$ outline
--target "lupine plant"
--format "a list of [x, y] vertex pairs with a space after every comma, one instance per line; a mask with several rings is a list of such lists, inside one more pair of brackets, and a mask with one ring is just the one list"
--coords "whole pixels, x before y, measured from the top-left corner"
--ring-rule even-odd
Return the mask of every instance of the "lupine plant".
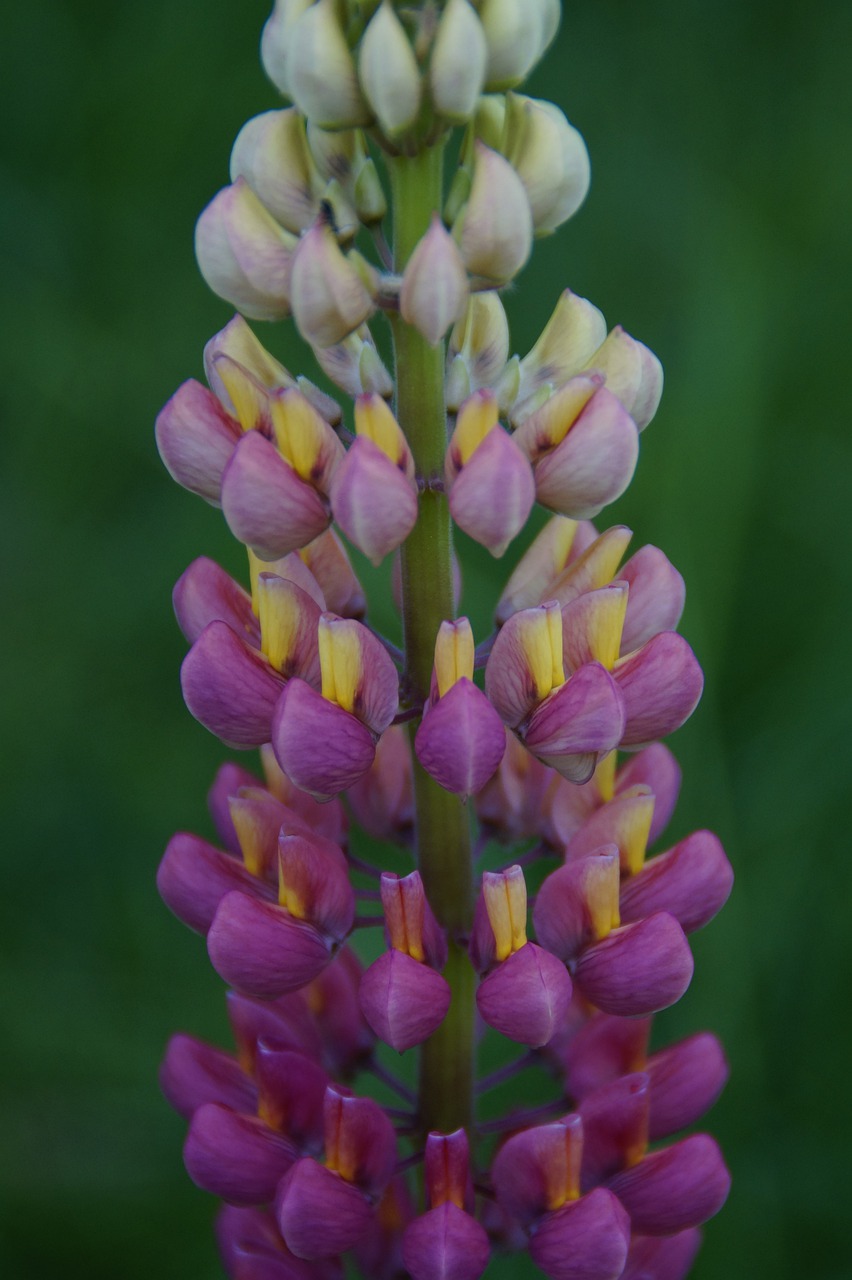
[[[189, 646], [181, 681], [189, 712], [231, 748], [259, 749], [259, 770], [224, 762], [208, 796], [220, 845], [180, 832], [168, 845], [157, 880], [167, 906], [205, 939], [213, 967], [226, 984], [233, 1053], [181, 1033], [170, 1041], [160, 1077], [167, 1098], [190, 1122], [183, 1156], [191, 1179], [224, 1202], [216, 1229], [225, 1270], [238, 1280], [330, 1280], [352, 1264], [363, 1277], [476, 1280], [496, 1255], [525, 1250], [551, 1280], [676, 1280], [690, 1270], [704, 1222], [724, 1204], [730, 1180], [714, 1139], [687, 1130], [717, 1098], [728, 1072], [721, 1046], [709, 1032], [651, 1050], [651, 1017], [683, 996], [693, 971], [688, 933], [704, 926], [727, 900], [733, 873], [717, 838], [702, 830], [649, 857], [675, 807], [681, 772], [662, 739], [688, 719], [702, 692], [701, 668], [677, 628], [684, 602], [683, 578], [657, 547], [628, 552], [630, 529], [591, 522], [627, 488], [663, 386], [657, 357], [567, 288], [530, 352], [516, 356], [502, 299], [535, 245], [578, 210], [590, 184], [586, 145], [559, 108], [518, 91], [556, 33], [558, 0], [278, 0], [262, 34], [262, 65], [287, 102], [246, 122], [231, 150], [230, 182], [199, 216], [195, 250], [204, 279], [238, 312], [204, 348], [207, 384], [184, 382], [158, 416], [157, 445], [173, 478], [217, 507], [249, 558], [245, 586], [208, 558], [195, 559], [175, 586], [174, 609]], [[453, 526], [501, 558], [539, 506], [550, 515], [508, 574], [489, 635], [475, 636], [466, 616]], [[344, 403], [279, 364], [247, 322], [292, 319]], [[377, 565], [392, 556], [391, 590], [402, 620], [402, 648], [379, 633], [351, 557], [351, 547]]]

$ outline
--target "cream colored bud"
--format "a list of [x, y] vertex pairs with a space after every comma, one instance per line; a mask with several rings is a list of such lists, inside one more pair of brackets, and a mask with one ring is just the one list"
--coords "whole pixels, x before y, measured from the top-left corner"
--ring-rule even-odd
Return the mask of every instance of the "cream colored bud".
[[447, 369], [445, 377], [445, 398], [447, 409], [453, 413], [457, 412], [462, 403], [468, 398], [472, 390], [468, 367], [461, 355], [457, 355], [448, 361]]
[[454, 123], [460, 123], [469, 119], [474, 111], [484, 83], [488, 52], [485, 35], [477, 13], [468, 0], [449, 0], [440, 19], [431, 57], [429, 75], [432, 99], [436, 111]]
[[235, 183], [219, 192], [198, 218], [195, 234], [195, 251], [201, 273], [212, 290], [250, 318], [268, 320], [279, 319], [288, 315], [292, 259], [296, 240], [276, 222], [244, 180], [240, 177]]
[[351, 334], [340, 343], [327, 348], [314, 348], [314, 353], [325, 374], [339, 387], [353, 398], [364, 393], [376, 393], [387, 399], [393, 393], [393, 382], [376, 349], [371, 335], [367, 326], [361, 326], [357, 331]]
[[486, 89], [493, 90], [512, 88], [523, 80], [537, 62], [552, 39], [558, 27], [560, 12], [559, 0], [483, 0], [479, 12], [488, 45], [488, 62], [486, 74]]
[[473, 128], [476, 137], [494, 150], [502, 151], [503, 145], [506, 111], [506, 96], [502, 94], [488, 94], [480, 97], [475, 116]]
[[471, 274], [498, 283], [505, 283], [512, 279], [525, 264], [531, 251], [533, 231], [532, 217], [524, 186], [514, 169], [505, 158], [478, 141], [475, 146], [474, 171], [470, 197], [454, 228], [466, 266]]
[[360, 166], [354, 184], [354, 202], [358, 217], [364, 225], [369, 226], [381, 222], [387, 213], [387, 201], [373, 158], [367, 158]]
[[359, 220], [356, 212], [342, 186], [336, 179], [332, 179], [326, 186], [322, 194], [322, 200], [330, 214], [333, 228], [338, 239], [343, 244], [348, 244], [353, 240], [359, 229]]
[[408, 129], [417, 118], [421, 99], [421, 76], [415, 55], [405, 30], [389, 0], [384, 0], [367, 26], [360, 45], [358, 69], [362, 90], [386, 136], [393, 138]]
[[456, 322], [465, 306], [469, 291], [468, 276], [457, 246], [443, 225], [438, 214], [434, 214], [430, 228], [417, 244], [404, 271], [400, 293], [400, 311], [404, 320], [419, 330], [433, 346], [437, 344], [450, 326]]
[[308, 149], [303, 118], [295, 108], [266, 112], [247, 121], [237, 136], [230, 156], [230, 175], [232, 181], [243, 178], [278, 222], [292, 232], [299, 233], [311, 224], [318, 212], [321, 183]]
[[443, 219], [447, 225], [453, 225], [469, 199], [472, 183], [472, 177], [470, 169], [463, 163], [454, 173], [443, 211]]
[[263, 66], [269, 78], [282, 94], [291, 97], [287, 68], [287, 58], [292, 28], [298, 20], [311, 6], [314, 0], [275, 0], [273, 12], [264, 26], [261, 41], [261, 57]]
[[313, 160], [319, 172], [325, 180], [337, 179], [345, 189], [349, 189], [354, 181], [354, 175], [366, 156], [366, 147], [362, 132], [356, 129], [328, 131], [309, 121], [307, 125], [307, 139]]
[[352, 264], [341, 251], [326, 215], [324, 211], [300, 241], [293, 257], [291, 280], [291, 301], [296, 324], [303, 337], [314, 346], [324, 348], [339, 343], [367, 319], [373, 309], [373, 299], [363, 280], [359, 264]]
[[513, 422], [520, 422], [542, 403], [540, 392], [552, 387], [559, 387], [584, 368], [601, 346], [606, 336], [606, 322], [598, 307], [568, 290], [564, 290], [547, 324], [533, 347], [520, 363], [521, 382], [517, 400], [512, 412]]
[[354, 61], [343, 29], [339, 20], [335, 0], [317, 0], [293, 25], [289, 33], [289, 43], [286, 60], [286, 72], [290, 93], [296, 105], [309, 120], [326, 129], [344, 128], [369, 123], [370, 112], [361, 94]]
[[507, 317], [498, 293], [494, 291], [484, 291], [471, 295], [464, 315], [454, 327], [448, 346], [448, 364], [452, 364], [457, 356], [463, 361], [468, 371], [469, 391], [494, 386], [503, 374], [509, 351], [509, 330]]
[[506, 126], [504, 152], [523, 182], [531, 208], [536, 234], [543, 235], [553, 231], [576, 212], [587, 194], [590, 180], [590, 165], [587, 149], [581, 136], [557, 107], [550, 103], [511, 93], [507, 97]]

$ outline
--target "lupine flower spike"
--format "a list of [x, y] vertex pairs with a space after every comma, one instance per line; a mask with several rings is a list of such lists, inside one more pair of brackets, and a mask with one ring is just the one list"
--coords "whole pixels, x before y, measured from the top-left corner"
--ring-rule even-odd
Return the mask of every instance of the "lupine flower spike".
[[[189, 1124], [183, 1157], [191, 1179], [222, 1202], [215, 1230], [224, 1268], [236, 1280], [339, 1280], [345, 1272], [382, 1280], [478, 1280], [495, 1254], [525, 1252], [550, 1280], [679, 1280], [691, 1269], [703, 1223], [723, 1206], [730, 1180], [714, 1138], [691, 1130], [720, 1094], [729, 1073], [721, 1044], [707, 1031], [662, 1047], [651, 1041], [653, 1015], [685, 994], [694, 970], [689, 938], [723, 907], [733, 872], [718, 838], [705, 830], [659, 845], [677, 802], [681, 771], [663, 739], [685, 722], [702, 694], [702, 669], [679, 628], [685, 597], [684, 580], [660, 549], [645, 545], [627, 556], [632, 531], [601, 514], [629, 485], [663, 388], [659, 360], [588, 301], [565, 287], [532, 349], [515, 355], [502, 292], [520, 274], [536, 243], [581, 209], [591, 178], [585, 143], [560, 108], [520, 91], [558, 29], [559, 0], [412, 0], [277, 0], [261, 37], [262, 64], [281, 97], [239, 130], [225, 184], [197, 221], [197, 262], [211, 289], [238, 310], [204, 348], [206, 384], [185, 381], [160, 412], [155, 433], [164, 464], [179, 484], [219, 508], [248, 561], [237, 578], [202, 554], [179, 577], [172, 603], [189, 648], [180, 675], [189, 712], [229, 747], [260, 758], [222, 764], [208, 793], [215, 840], [181, 831], [169, 841], [157, 879], [170, 911], [204, 938], [214, 971], [225, 981], [232, 1049], [180, 1032], [169, 1041], [161, 1072], [162, 1092]], [[456, 527], [511, 565], [493, 602], [494, 632], [477, 636], [461, 609]], [[270, 354], [247, 321], [291, 318], [315, 355], [319, 373], [294, 376]], [[356, 570], [359, 555], [388, 566], [403, 642], [382, 635]], [[491, 1090], [527, 1069], [540, 1071], [547, 1102], [498, 1110]], [[549, 514], [534, 538], [524, 533], [536, 505]], [[445, 176], [445, 150], [458, 129], [457, 167]], [[379, 353], [388, 323], [394, 375]]]

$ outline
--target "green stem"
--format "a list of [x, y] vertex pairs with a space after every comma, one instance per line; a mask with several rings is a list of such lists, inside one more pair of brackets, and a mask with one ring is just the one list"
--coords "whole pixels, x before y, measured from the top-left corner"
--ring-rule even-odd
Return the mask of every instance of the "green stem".
[[[424, 1129], [448, 1132], [472, 1125], [473, 1074], [474, 976], [462, 939], [470, 929], [473, 905], [469, 819], [466, 808], [457, 797], [439, 787], [415, 760], [415, 792], [418, 863], [430, 904], [449, 935], [449, 955], [444, 974], [453, 995], [447, 1018], [421, 1050], [419, 1105]], [[437, 633], [441, 622], [454, 617], [452, 532], [447, 498], [442, 489], [429, 483], [442, 477], [447, 438], [444, 393], [444, 352], [442, 344], [434, 348], [412, 327], [397, 317], [393, 324], [397, 394], [397, 414], [413, 452], [418, 476], [427, 484], [420, 496], [418, 521], [402, 549], [402, 583], [406, 676], [412, 696], [419, 700], [428, 696]], [[435, 146], [410, 157], [398, 157], [390, 162], [393, 195], [394, 268], [399, 274], [442, 203], [443, 147]]]

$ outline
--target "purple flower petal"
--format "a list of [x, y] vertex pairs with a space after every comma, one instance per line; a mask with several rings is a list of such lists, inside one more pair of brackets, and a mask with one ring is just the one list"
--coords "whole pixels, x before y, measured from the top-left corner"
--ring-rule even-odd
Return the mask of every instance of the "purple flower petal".
[[618, 577], [629, 584], [629, 594], [622, 638], [622, 652], [626, 654], [638, 649], [655, 635], [663, 631], [675, 631], [681, 618], [685, 601], [685, 586], [683, 578], [660, 549], [646, 544], [619, 569]]
[[350, 787], [371, 767], [375, 754], [375, 741], [368, 728], [353, 715], [327, 700], [300, 679], [289, 680], [279, 700], [272, 725], [272, 742], [279, 765], [295, 785], [318, 797], [330, 797]]
[[487, 1024], [514, 1041], [534, 1047], [540, 1047], [547, 1043], [562, 1025], [571, 1000], [572, 986], [569, 974], [563, 963], [549, 952], [533, 943], [527, 943], [493, 970], [479, 985], [476, 996], [479, 1013]]
[[157, 873], [157, 888], [163, 900], [172, 912], [190, 928], [201, 934], [207, 934], [222, 898], [237, 888], [251, 895], [272, 898], [271, 891], [247, 871], [242, 862], [235, 857], [216, 848], [200, 838], [188, 833], [177, 833], [169, 842]]
[[620, 661], [613, 672], [625, 704], [626, 724], [621, 743], [624, 747], [641, 745], [669, 734], [682, 725], [695, 710], [703, 689], [703, 673], [691, 649], [683, 638], [674, 632], [663, 632], [656, 636], [636, 653]]
[[593, 772], [598, 756], [612, 749], [622, 736], [624, 721], [624, 707], [617, 687], [611, 676], [598, 663], [590, 663], [580, 669], [544, 700], [531, 716], [524, 735], [525, 744], [545, 763], [575, 782], [586, 782]]
[[260, 780], [248, 771], [233, 762], [227, 762], [219, 768], [207, 796], [208, 808], [218, 835], [227, 848], [238, 857], [242, 856], [240, 843], [232, 821], [230, 802], [241, 788], [261, 788]]
[[691, 1268], [701, 1244], [701, 1232], [695, 1227], [668, 1237], [657, 1238], [633, 1235], [627, 1261], [621, 1280], [684, 1280]]
[[278, 852], [281, 900], [301, 919], [313, 925], [336, 944], [342, 942], [351, 930], [355, 912], [355, 895], [349, 880], [348, 865], [339, 847], [317, 836], [283, 835], [278, 840]]
[[198, 721], [227, 744], [236, 747], [255, 747], [269, 740], [273, 711], [282, 687], [282, 680], [262, 655], [244, 642], [224, 622], [213, 621], [206, 627], [185, 658], [181, 668], [181, 684], [187, 707]]
[[352, 1096], [347, 1090], [331, 1085], [326, 1091], [324, 1108], [326, 1161], [329, 1167], [337, 1169], [343, 1177], [359, 1186], [375, 1199], [379, 1197], [392, 1177], [396, 1161], [396, 1139], [392, 1125], [384, 1111], [372, 1098]]
[[217, 1103], [208, 1103], [197, 1109], [192, 1118], [184, 1149], [184, 1160], [189, 1175], [196, 1184], [211, 1193], [234, 1204], [253, 1205], [271, 1200], [279, 1181], [296, 1160], [296, 1150], [289, 1140], [271, 1129], [260, 1119], [237, 1113]]
[[367, 1231], [373, 1219], [374, 1211], [367, 1197], [359, 1188], [310, 1158], [303, 1158], [296, 1163], [281, 1182], [275, 1197], [275, 1216], [284, 1239], [290, 1250], [298, 1257], [311, 1260], [333, 1257], [351, 1248]]
[[568, 1204], [543, 1218], [530, 1242], [530, 1257], [551, 1280], [619, 1280], [625, 1262], [630, 1236], [630, 1223], [616, 1197], [601, 1187]]
[[418, 504], [416, 490], [403, 471], [369, 437], [359, 437], [353, 443], [337, 469], [331, 493], [331, 501], [334, 519], [350, 540], [376, 565], [406, 539], [417, 519]]
[[583, 1124], [583, 1147], [581, 1173], [581, 1184], [584, 1190], [594, 1187], [617, 1172], [641, 1159], [647, 1149], [649, 1122], [649, 1077], [642, 1072], [621, 1077], [602, 1086], [585, 1097], [578, 1108]]
[[502, 721], [485, 694], [464, 676], [452, 686], [444, 696], [430, 706], [415, 736], [415, 750], [422, 766], [444, 789], [466, 797], [479, 791], [497, 770], [505, 750], [506, 736]]
[[682, 773], [679, 765], [669, 749], [663, 743], [652, 743], [635, 755], [629, 756], [618, 773], [617, 790], [621, 791], [635, 785], [643, 784], [649, 786], [655, 797], [654, 810], [648, 840], [649, 845], [653, 844], [668, 824], [674, 810], [680, 790]]
[[302, 1151], [305, 1147], [319, 1149], [323, 1132], [323, 1107], [328, 1078], [317, 1062], [305, 1054], [280, 1045], [278, 1041], [262, 1039], [258, 1044], [255, 1069], [260, 1097], [260, 1113], [270, 1127], [287, 1135]]
[[158, 415], [155, 428], [158, 451], [170, 475], [185, 488], [201, 496], [214, 505], [219, 505], [223, 472], [241, 436], [239, 425], [224, 409], [215, 395], [196, 380], [187, 380], [175, 393]]
[[228, 1016], [241, 1061], [247, 1063], [252, 1071], [257, 1057], [258, 1042], [262, 1039], [275, 1043], [276, 1047], [293, 1049], [318, 1060], [322, 1047], [319, 1031], [301, 994], [287, 994], [275, 1000], [261, 1000], [236, 991], [228, 991], [226, 995]]
[[552, 1210], [553, 1204], [576, 1199], [579, 1194], [580, 1165], [582, 1145], [582, 1122], [577, 1114], [571, 1114], [562, 1121], [533, 1127], [511, 1136], [498, 1150], [492, 1164], [492, 1180], [498, 1201], [502, 1209], [527, 1229]]
[[614, 931], [601, 941], [588, 948], [579, 958], [575, 972], [575, 983], [587, 999], [606, 1012], [622, 1016], [646, 1015], [661, 1010], [676, 1002], [688, 987], [693, 971], [693, 958], [681, 927], [671, 915], [661, 912]]
[[256, 431], [249, 431], [241, 439], [223, 475], [221, 496], [222, 506], [229, 527], [236, 538], [252, 548], [260, 559], [268, 561], [276, 560], [306, 545], [321, 534], [331, 521], [328, 508], [316, 489], [302, 480], [269, 440]]
[[172, 597], [174, 610], [181, 630], [190, 644], [194, 643], [209, 622], [219, 620], [226, 623], [236, 633], [255, 647], [259, 647], [259, 629], [252, 608], [250, 595], [220, 566], [207, 557], [199, 557], [190, 564], [176, 583]]
[[632, 479], [638, 457], [638, 434], [635, 423], [616, 397], [602, 387], [590, 399], [559, 445], [536, 462], [534, 467], [536, 498], [545, 507], [575, 519], [589, 519], [622, 494]]
[[567, 860], [581, 858], [604, 845], [613, 845], [618, 849], [622, 871], [626, 874], [638, 871], [642, 867], [656, 800], [648, 787], [639, 784], [633, 787], [618, 791], [613, 799], [597, 808], [586, 820], [568, 844], [565, 855]]
[[450, 512], [456, 523], [473, 539], [486, 547], [496, 557], [502, 556], [508, 545], [524, 526], [535, 502], [536, 490], [530, 463], [503, 427], [496, 425], [475, 450], [453, 481], [449, 498]]
[[575, 1099], [581, 1099], [600, 1086], [627, 1074], [644, 1069], [651, 1024], [650, 1018], [634, 1018], [626, 1019], [599, 1012], [593, 1015], [567, 1043], [561, 1051], [566, 1077], [566, 1092]]
[[614, 1177], [609, 1185], [629, 1213], [633, 1230], [644, 1235], [668, 1235], [702, 1224], [720, 1210], [728, 1195], [731, 1180], [716, 1142], [707, 1134], [695, 1134], [665, 1149], [649, 1154], [638, 1164]]
[[545, 879], [536, 897], [533, 918], [537, 937], [540, 943], [565, 963], [574, 960], [581, 950], [605, 934], [612, 926], [613, 915], [617, 916], [619, 883], [618, 850], [612, 845], [602, 847], [594, 853], [563, 865]]
[[487, 1266], [490, 1255], [490, 1245], [486, 1231], [472, 1216], [451, 1202], [445, 1202], [414, 1220], [406, 1229], [403, 1238], [403, 1260], [412, 1280], [477, 1280]]
[[362, 1012], [377, 1036], [400, 1053], [423, 1042], [441, 1025], [449, 1007], [451, 996], [449, 985], [439, 973], [403, 952], [391, 948], [367, 969], [362, 978], [359, 996]]
[[416, 870], [401, 878], [392, 872], [382, 872], [380, 882], [380, 893], [389, 944], [398, 951], [403, 952], [439, 971], [443, 968], [447, 960], [447, 943], [445, 931], [439, 924], [426, 897], [420, 873]]
[[183, 1034], [175, 1034], [169, 1041], [159, 1073], [160, 1087], [171, 1106], [188, 1120], [198, 1107], [209, 1102], [219, 1103], [234, 1111], [255, 1114], [257, 1107], [257, 1088], [252, 1080], [231, 1055], [217, 1047]]
[[293, 919], [282, 907], [239, 892], [231, 892], [222, 899], [208, 933], [208, 952], [214, 968], [227, 983], [249, 994], [267, 999], [297, 990], [316, 978], [331, 959], [330, 943], [314, 926]]
[[650, 1079], [650, 1137], [652, 1141], [669, 1135], [694, 1123], [714, 1104], [726, 1084], [729, 1072], [723, 1049], [717, 1038], [708, 1031], [691, 1036], [657, 1052], [648, 1058], [645, 1069]]
[[621, 896], [621, 915], [624, 923], [640, 919], [657, 911], [667, 911], [676, 918], [686, 933], [700, 929], [712, 919], [728, 899], [733, 883], [733, 870], [717, 837], [709, 831], [698, 831], [685, 838], [671, 849], [647, 862], [642, 870], [624, 883]]

